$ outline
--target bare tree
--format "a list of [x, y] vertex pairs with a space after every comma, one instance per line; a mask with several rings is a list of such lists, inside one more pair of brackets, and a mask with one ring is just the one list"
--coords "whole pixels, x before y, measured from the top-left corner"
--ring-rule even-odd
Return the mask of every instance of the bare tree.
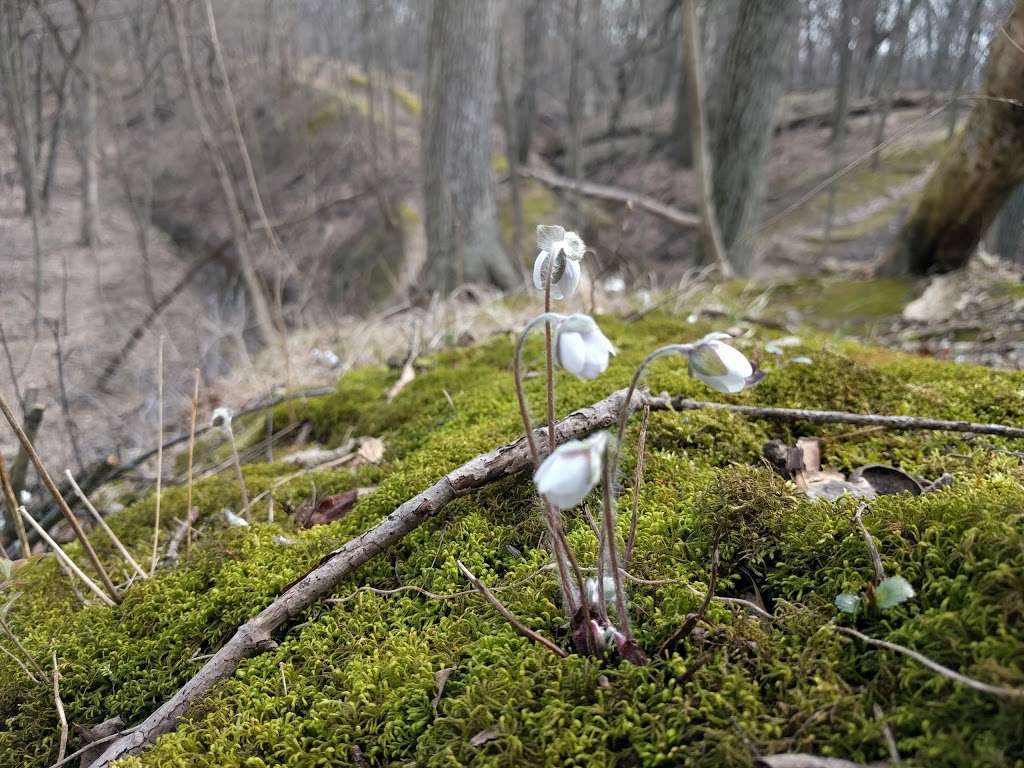
[[80, 167], [80, 240], [83, 245], [94, 246], [98, 243], [99, 218], [98, 140], [97, 131], [97, 92], [94, 31], [93, 22], [98, 0], [73, 0], [81, 36], [81, 73], [77, 82], [76, 96], [78, 125], [78, 156]]
[[1017, 0], [1001, 32], [993, 37], [981, 98], [976, 103], [964, 128], [942, 157], [932, 173], [889, 252], [883, 271], [890, 273], [909, 272], [919, 274], [950, 271], [963, 266], [1013, 190], [1024, 178], [1024, 121], [1021, 117], [1024, 86], [1024, 0]]
[[773, 130], [776, 107], [782, 94], [788, 54], [799, 13], [799, 0], [748, 0], [741, 4], [735, 30], [725, 58], [719, 91], [716, 95], [718, 106], [714, 123], [713, 172], [715, 202], [730, 263], [741, 274], [748, 274], [753, 266], [753, 244], [747, 235], [758, 223], [766, 157]]
[[233, 181], [223, 158], [223, 151], [210, 125], [198, 91], [187, 41], [187, 34], [182, 13], [178, 5], [183, 0], [165, 0], [174, 34], [180, 67], [194, 114], [208, 158], [215, 170], [227, 210], [244, 283], [256, 317], [259, 332], [264, 343], [272, 344], [277, 337], [265, 290], [259, 278], [249, 249], [247, 228], [244, 221]]
[[828, 199], [824, 232], [823, 254], [827, 252], [831, 244], [833, 222], [840, 179], [838, 178], [848, 125], [850, 84], [852, 59], [851, 44], [854, 0], [841, 0], [840, 24], [836, 37], [835, 46], [839, 52], [839, 62], [836, 87], [836, 99], [831, 136], [832, 164], [832, 182], [829, 187]]
[[974, 46], [980, 29], [981, 15], [985, 0], [974, 0], [967, 22], [963, 47], [957, 66], [953, 82], [953, 89], [950, 108], [948, 114], [948, 135], [952, 138], [959, 116], [959, 97], [973, 69]]
[[427, 241], [426, 285], [445, 294], [464, 282], [492, 283], [507, 289], [520, 280], [499, 239], [493, 175], [491, 166], [496, 66], [496, 34], [498, 7], [496, 0], [447, 0], [434, 4], [430, 18], [425, 113], [422, 126], [422, 160]]
[[689, 111], [692, 121], [692, 148], [691, 153], [698, 185], [698, 199], [700, 207], [702, 243], [706, 260], [717, 265], [725, 278], [731, 276], [732, 271], [723, 245], [714, 202], [711, 160], [706, 138], [706, 125], [703, 101], [703, 60], [701, 50], [701, 30], [697, 14], [695, 0], [683, 0], [683, 25], [686, 44], [685, 57], [689, 98]]
[[[899, 0], [897, 13], [890, 45], [880, 77], [880, 105], [874, 140], [876, 146], [881, 145], [885, 137], [885, 128], [899, 83], [907, 46], [907, 40], [910, 23], [922, 0]], [[877, 169], [881, 161], [881, 153], [875, 153], [872, 159], [872, 168]]]
[[515, 111], [518, 119], [517, 142], [517, 154], [520, 163], [526, 163], [529, 157], [537, 108], [537, 94], [544, 58], [548, 0], [528, 0], [523, 18], [523, 65], [524, 71], [522, 85], [515, 102]]

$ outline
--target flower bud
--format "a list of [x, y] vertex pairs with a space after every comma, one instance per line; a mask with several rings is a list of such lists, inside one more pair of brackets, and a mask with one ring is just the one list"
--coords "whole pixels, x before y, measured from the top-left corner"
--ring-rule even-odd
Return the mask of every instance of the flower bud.
[[214, 409], [211, 420], [211, 426], [221, 429], [225, 434], [230, 433], [232, 426], [232, 421], [233, 415], [231, 409], [223, 406]]
[[689, 355], [689, 368], [691, 375], [702, 381], [716, 391], [724, 393], [738, 393], [746, 386], [754, 384], [760, 377], [748, 359], [740, 352], [721, 340], [730, 338], [728, 334], [720, 333], [713, 333], [706, 336], [694, 346]]
[[609, 433], [601, 431], [584, 440], [567, 442], [559, 446], [541, 464], [533, 478], [539, 494], [560, 510], [570, 509], [578, 505], [599, 482]]
[[557, 326], [555, 341], [555, 355], [557, 363], [564, 369], [584, 380], [590, 380], [595, 378], [607, 369], [610, 355], [615, 354], [615, 348], [600, 330], [593, 319], [584, 314], [574, 314], [561, 321]]

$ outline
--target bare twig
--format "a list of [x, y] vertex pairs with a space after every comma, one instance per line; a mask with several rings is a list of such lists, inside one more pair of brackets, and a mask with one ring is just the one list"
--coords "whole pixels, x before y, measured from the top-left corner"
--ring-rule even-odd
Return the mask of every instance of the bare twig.
[[24, 402], [22, 392], [20, 388], [19, 377], [17, 373], [9, 347], [2, 323], [0, 323], [0, 346], [2, 346], [5, 356], [9, 372], [15, 392], [15, 397], [20, 407], [24, 407]]
[[687, 616], [680, 628], [670, 636], [667, 640], [663, 642], [659, 650], [662, 653], [688, 638], [696, 626], [703, 618], [710, 604], [714, 598], [717, 585], [720, 555], [720, 543], [721, 533], [715, 536], [711, 560], [711, 567], [708, 588], [703, 601], [696, 612]]
[[511, 612], [461, 561], [457, 561], [457, 565], [460, 571], [492, 607], [505, 618], [517, 633], [549, 650], [557, 656], [564, 658], [568, 656], [567, 652], [548, 639], [528, 627]]
[[865, 503], [860, 503], [854, 516], [854, 520], [860, 529], [865, 540], [866, 545], [868, 549], [876, 575], [876, 584], [885, 579], [885, 572], [879, 552], [870, 533], [867, 529], [863, 522], [862, 516], [868, 505]]
[[158, 394], [158, 441], [156, 479], [155, 506], [153, 541], [150, 568], [150, 574], [154, 573], [157, 567], [158, 559], [161, 504], [162, 490], [163, 456], [163, 436], [164, 416], [163, 412], [164, 338], [161, 334], [158, 343], [157, 384]]
[[644, 405], [637, 447], [636, 465], [634, 474], [632, 508], [630, 524], [625, 546], [623, 560], [623, 568], [627, 570], [631, 561], [634, 546], [637, 527], [639, 510], [639, 501], [644, 469], [646, 440], [650, 409], [650, 405]]
[[403, 365], [399, 378], [389, 389], [386, 395], [386, 402], [392, 402], [404, 388], [415, 379], [415, 362], [420, 353], [422, 332], [422, 322], [418, 320], [414, 323], [413, 339], [410, 345], [410, 351]]
[[50, 548], [58, 559], [76, 576], [85, 584], [87, 588], [109, 607], [115, 606], [114, 600], [89, 578], [62, 549], [22, 506], [19, 511], [34, 529], [40, 537]]
[[193, 465], [199, 390], [200, 376], [199, 368], [195, 368], [194, 390], [191, 405], [191, 414], [188, 451], [186, 521], [185, 544], [186, 557], [190, 555], [192, 536], [192, 523]]
[[[35, 659], [25, 648], [7, 623], [4, 617], [0, 614], [0, 631], [14, 644], [16, 649], [24, 658], [34, 671], [36, 675], [29, 674], [36, 682], [47, 679], [47, 675]], [[40, 676], [37, 681], [35, 675]]]
[[21, 549], [21, 557], [26, 558], [31, 554], [31, 550], [23, 522], [17, 510], [18, 504], [7, 468], [2, 455], [0, 455], [0, 482], [8, 515], [8, 519], [12, 524], [16, 533]]
[[102, 516], [79, 486], [70, 470], [66, 470], [65, 475], [75, 493], [92, 516], [97, 525], [101, 528], [128, 563], [141, 579], [147, 579], [147, 574], [130, 553], [106, 522]]
[[885, 719], [885, 713], [876, 702], [873, 706], [873, 712], [877, 721], [880, 723], [889, 753], [891, 763], [896, 764], [901, 763], [901, 759], [895, 739], [892, 731]]
[[1, 645], [0, 646], [0, 652], [2, 652], [12, 659], [32, 681], [32, 682], [37, 684], [40, 682], [32, 673], [23, 661], [16, 655]]
[[966, 676], [942, 665], [932, 660], [920, 653], [904, 646], [886, 641], [872, 638], [852, 628], [840, 626], [834, 626], [835, 630], [855, 638], [865, 643], [896, 652], [911, 658], [937, 673], [960, 684], [981, 692], [1001, 697], [1017, 699], [1024, 699], [1024, 689], [995, 686]]
[[[21, 443], [23, 449], [35, 466], [40, 479], [47, 488], [82, 545], [109, 593], [108, 600], [121, 601], [117, 590], [74, 514], [68, 506], [31, 442], [15, 418], [5, 398], [0, 393], [0, 409]], [[23, 513], [37, 530], [42, 530], [22, 507]]]
[[68, 725], [63, 704], [61, 700], [59, 686], [60, 675], [57, 660], [56, 652], [52, 651], [53, 673], [53, 692], [56, 709], [60, 726], [60, 732], [58, 758], [58, 763], [62, 762], [65, 756], [68, 738]]
[[179, 557], [179, 552], [182, 542], [187, 540], [191, 533], [193, 524], [198, 516], [198, 508], [190, 506], [184, 519], [171, 535], [163, 560], [164, 567], [169, 567], [177, 564]]

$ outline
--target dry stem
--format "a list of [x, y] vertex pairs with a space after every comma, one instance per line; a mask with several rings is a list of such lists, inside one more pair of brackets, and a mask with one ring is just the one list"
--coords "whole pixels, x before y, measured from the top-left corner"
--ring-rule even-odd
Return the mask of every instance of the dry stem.
[[53, 672], [53, 691], [55, 706], [57, 712], [60, 725], [60, 735], [58, 757], [58, 763], [62, 762], [65, 756], [68, 738], [68, 725], [62, 701], [60, 696], [59, 683], [60, 675], [55, 651], [52, 652]]
[[96, 523], [112, 541], [114, 545], [140, 578], [146, 579], [147, 575], [144, 569], [140, 566], [103, 518], [79, 486], [70, 470], [66, 469], [65, 474], [73, 490], [89, 512]]
[[193, 485], [193, 465], [195, 441], [200, 375], [199, 368], [195, 368], [194, 390], [191, 405], [191, 416], [188, 449], [187, 489], [185, 548], [186, 557], [190, 556], [192, 536], [192, 507]]

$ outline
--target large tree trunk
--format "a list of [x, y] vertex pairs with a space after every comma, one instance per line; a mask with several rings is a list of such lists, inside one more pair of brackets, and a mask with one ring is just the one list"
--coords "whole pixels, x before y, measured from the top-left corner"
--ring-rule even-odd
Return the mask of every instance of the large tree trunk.
[[691, 130], [692, 118], [690, 111], [690, 94], [691, 88], [688, 79], [688, 71], [689, 65], [687, 59], [688, 32], [684, 21], [679, 30], [679, 46], [682, 53], [680, 64], [680, 71], [676, 84], [676, 90], [673, 107], [673, 117], [671, 129], [672, 143], [672, 156], [681, 167], [691, 167], [693, 163], [693, 139]]
[[79, 4], [79, 21], [83, 38], [82, 51], [82, 73], [78, 98], [80, 181], [81, 210], [80, 238], [82, 245], [95, 246], [98, 239], [98, 223], [99, 193], [98, 184], [97, 101], [94, 45], [92, 23], [95, 7], [94, 3], [89, 9]]
[[528, 162], [537, 108], [536, 97], [543, 62], [544, 40], [547, 23], [546, 12], [547, 0], [529, 0], [524, 15], [523, 80], [521, 89], [516, 99], [515, 111], [518, 122], [517, 139], [517, 151], [518, 159], [521, 164]]
[[1024, 0], [1017, 0], [1005, 27], [1006, 34], [994, 34], [982, 97], [978, 100], [963, 130], [939, 161], [891, 249], [883, 268], [886, 273], [913, 273], [946, 272], [963, 266], [1017, 184], [1024, 179], [1024, 109], [1019, 105], [1024, 99], [1024, 56], [1020, 49], [1024, 44]]
[[748, 274], [753, 266], [753, 242], [749, 235], [758, 222], [766, 156], [770, 144], [777, 105], [782, 93], [788, 55], [800, 9], [799, 0], [749, 0], [741, 4], [733, 37], [724, 61], [714, 127], [715, 143], [713, 149], [715, 206], [719, 214], [723, 240], [729, 252], [729, 261], [740, 274]]
[[1001, 211], [995, 226], [995, 250], [1004, 259], [1019, 264], [1024, 264], [1024, 249], [1022, 245], [1024, 241], [1024, 184], [1020, 184], [1013, 192]]
[[490, 283], [508, 289], [520, 280], [499, 239], [492, 164], [492, 127], [495, 103], [497, 0], [440, 0], [434, 4], [430, 20], [426, 106], [422, 130], [422, 159], [427, 241], [426, 284], [445, 295], [464, 282]]

